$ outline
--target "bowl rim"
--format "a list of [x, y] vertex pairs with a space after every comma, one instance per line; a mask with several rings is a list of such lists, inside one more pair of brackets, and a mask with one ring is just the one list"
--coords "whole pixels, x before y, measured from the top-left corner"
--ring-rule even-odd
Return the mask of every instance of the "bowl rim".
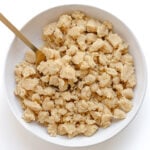
[[[127, 128], [130, 123], [134, 120], [138, 113], [143, 103], [146, 92], [147, 86], [147, 65], [145, 59], [145, 57], [142, 51], [141, 44], [140, 46], [139, 42], [130, 28], [122, 21], [117, 17], [110, 12], [103, 9], [97, 6], [97, 7], [92, 5], [84, 4], [80, 4], [76, 3], [78, 4], [65, 4], [61, 5], [61, 4], [54, 7], [49, 7], [51, 8], [46, 9], [35, 15], [31, 18], [21, 27], [20, 31], [21, 31], [34, 19], [42, 14], [43, 14], [52, 9], [58, 9], [62, 7], [69, 7], [73, 6], [77, 7], [78, 6], [83, 7], [87, 7], [95, 9], [98, 9], [111, 16], [114, 18], [126, 27], [129, 32], [131, 33], [139, 48], [139, 51], [142, 58], [142, 61], [144, 69], [144, 83], [143, 94], [141, 97], [141, 101], [139, 104], [139, 105], [135, 111], [134, 115], [131, 118], [124, 126], [124, 127], [117, 131], [111, 135], [108, 136], [107, 139], [105, 139], [101, 141], [95, 141], [93, 142], [80, 145], [73, 145], [62, 143], [57, 143], [57, 139], [56, 142], [52, 141], [49, 140], [32, 131], [31, 128], [30, 128], [22, 121], [20, 117], [18, 117], [13, 109], [13, 108], [10, 104], [8, 94], [6, 94], [6, 96], [7, 102], [13, 114], [18, 121], [21, 125], [24, 128], [30, 133], [40, 139], [51, 144], [57, 145], [65, 147], [85, 147], [94, 145], [102, 143], [107, 141], [114, 137], [120, 133], [126, 128]], [[15, 35], [10, 45], [6, 54], [4, 65], [3, 80], [4, 86], [4, 90], [5, 92], [9, 91], [7, 89], [6, 78], [5, 78], [7, 74], [6, 73], [6, 68], [8, 56], [11, 48], [14, 42], [17, 38]]]

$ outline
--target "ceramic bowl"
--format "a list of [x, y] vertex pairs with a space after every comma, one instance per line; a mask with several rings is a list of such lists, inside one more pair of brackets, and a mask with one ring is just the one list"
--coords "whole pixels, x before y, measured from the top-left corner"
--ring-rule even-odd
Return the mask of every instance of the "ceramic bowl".
[[132, 55], [134, 59], [136, 75], [137, 79], [137, 84], [134, 91], [133, 108], [128, 114], [127, 112], [127, 118], [121, 121], [114, 123], [109, 127], [105, 129], [100, 129], [94, 135], [90, 137], [78, 136], [74, 138], [70, 139], [64, 136], [60, 136], [52, 137], [48, 134], [45, 128], [35, 123], [26, 123], [22, 118], [22, 113], [23, 111], [19, 102], [17, 98], [14, 94], [15, 85], [14, 70], [16, 64], [23, 60], [25, 52], [29, 49], [23, 42], [16, 38], [13, 41], [8, 52], [5, 65], [5, 76], [6, 94], [7, 92], [9, 106], [10, 106], [13, 113], [19, 122], [29, 131], [43, 140], [56, 144], [64, 146], [76, 147], [80, 147], [87, 146], [103, 142], [111, 138], [115, 135], [119, 133], [123, 129], [131, 122], [137, 113], [143, 101], [147, 83], [147, 74], [146, 70], [145, 59], [142, 53], [142, 51], [136, 38], [133, 34], [131, 30], [121, 21], [116, 17], [110, 13], [107, 12], [99, 8], [89, 6], [85, 5], [62, 5], [64, 6], [59, 6], [45, 11], [39, 14], [28, 22], [21, 30], [36, 46], [42, 46], [42, 41], [41, 37], [42, 33], [42, 28], [49, 23], [58, 19], [59, 16], [64, 13], [70, 12], [76, 10], [84, 11], [87, 15], [97, 19], [104, 20], [108, 20], [112, 23], [114, 27], [114, 31], [117, 33], [130, 45], [129, 50]]

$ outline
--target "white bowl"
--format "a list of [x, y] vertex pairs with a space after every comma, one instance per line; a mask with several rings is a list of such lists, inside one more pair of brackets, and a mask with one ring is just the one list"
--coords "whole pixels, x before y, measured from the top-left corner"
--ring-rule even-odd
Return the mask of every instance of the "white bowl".
[[114, 26], [114, 31], [123, 37], [124, 40], [128, 42], [130, 46], [129, 50], [132, 55], [134, 59], [136, 73], [137, 81], [137, 85], [135, 89], [134, 94], [133, 104], [134, 106], [132, 110], [127, 114], [127, 118], [121, 121], [112, 124], [109, 128], [105, 129], [100, 129], [97, 133], [90, 137], [84, 137], [80, 136], [70, 139], [66, 137], [62, 136], [53, 137], [49, 136], [49, 135], [44, 127], [42, 127], [35, 123], [26, 123], [22, 118], [22, 109], [17, 98], [14, 94], [15, 85], [14, 70], [16, 64], [23, 60], [25, 52], [29, 48], [24, 45], [23, 42], [16, 38], [13, 41], [8, 52], [5, 67], [5, 82], [8, 99], [9, 106], [10, 106], [13, 113], [17, 119], [26, 129], [42, 139], [46, 141], [60, 145], [74, 147], [78, 147], [87, 146], [103, 142], [109, 139], [118, 133], [128, 125], [137, 113], [142, 103], [144, 96], [146, 88], [147, 80], [147, 75], [145, 61], [140, 47], [135, 37], [128, 27], [121, 21], [111, 14], [105, 11], [98, 8], [93, 7], [84, 5], [65, 5], [50, 9], [38, 15], [31, 20], [22, 28], [21, 32], [23, 32], [35, 45], [40, 46], [42, 45], [41, 35], [42, 33], [42, 28], [48, 23], [58, 19], [58, 17], [63, 13], [69, 12], [75, 10], [80, 10], [84, 12], [88, 15], [95, 18], [103, 20], [108, 20], [112, 22]]

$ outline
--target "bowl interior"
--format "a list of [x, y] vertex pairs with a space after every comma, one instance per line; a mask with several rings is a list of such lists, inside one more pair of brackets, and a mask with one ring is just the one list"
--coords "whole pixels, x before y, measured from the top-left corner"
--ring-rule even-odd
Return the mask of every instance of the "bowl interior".
[[62, 136], [52, 137], [48, 135], [46, 129], [34, 123], [29, 124], [24, 122], [21, 117], [22, 115], [22, 109], [18, 101], [13, 92], [15, 88], [15, 84], [14, 71], [15, 65], [21, 61], [24, 57], [25, 51], [29, 49], [29, 48], [25, 46], [23, 42], [16, 38], [14, 40], [10, 47], [7, 57], [6, 61], [5, 72], [5, 80], [6, 90], [8, 97], [8, 102], [14, 114], [21, 124], [27, 129], [39, 137], [45, 140], [59, 145], [76, 147], [79, 146], [86, 146], [91, 145], [102, 142], [110, 138], [115, 135], [128, 125], [128, 123], [133, 119], [139, 108], [142, 102], [144, 96], [146, 85], [146, 69], [144, 59], [139, 46], [136, 39], [129, 29], [122, 22], [112, 15], [100, 9], [94, 7], [82, 5], [64, 5], [66, 6], [61, 6], [50, 9], [38, 15], [28, 22], [21, 30], [35, 45], [40, 46], [42, 45], [41, 35], [42, 33], [42, 28], [47, 24], [58, 19], [58, 18], [62, 13], [66, 13], [75, 10], [79, 10], [84, 12], [88, 15], [97, 19], [104, 20], [108, 20], [113, 23], [114, 27], [114, 31], [121, 35], [124, 40], [129, 43], [130, 47], [129, 50], [134, 58], [135, 67], [137, 79], [137, 85], [135, 89], [133, 102], [134, 106], [132, 110], [127, 114], [127, 118], [121, 121], [112, 124], [109, 128], [105, 129], [101, 129], [94, 135], [90, 137], [85, 137], [79, 136], [72, 139], [67, 138]]

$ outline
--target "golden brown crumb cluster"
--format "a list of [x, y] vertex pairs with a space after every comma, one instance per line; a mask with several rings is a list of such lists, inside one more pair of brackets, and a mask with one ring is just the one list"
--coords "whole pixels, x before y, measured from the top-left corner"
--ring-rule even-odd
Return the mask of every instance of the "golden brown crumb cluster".
[[18, 64], [15, 69], [16, 85], [15, 93], [21, 101], [24, 110], [23, 117], [27, 122], [35, 121], [47, 127], [48, 132], [51, 136], [62, 135], [66, 135], [69, 137], [73, 137], [79, 135], [91, 136], [101, 127], [105, 128], [111, 125], [112, 119], [120, 120], [126, 118], [126, 113], [130, 111], [132, 107], [133, 89], [136, 84], [135, 74], [133, 60], [132, 56], [128, 52], [128, 46], [120, 36], [112, 31], [113, 28], [111, 23], [107, 21], [101, 21], [88, 17], [83, 12], [76, 11], [69, 14], [64, 14], [59, 17], [58, 21], [48, 24], [43, 31], [43, 38], [46, 44], [41, 48], [46, 57], [46, 61], [41, 62], [37, 67], [35, 64], [36, 57], [34, 51], [26, 51], [25, 60]]

